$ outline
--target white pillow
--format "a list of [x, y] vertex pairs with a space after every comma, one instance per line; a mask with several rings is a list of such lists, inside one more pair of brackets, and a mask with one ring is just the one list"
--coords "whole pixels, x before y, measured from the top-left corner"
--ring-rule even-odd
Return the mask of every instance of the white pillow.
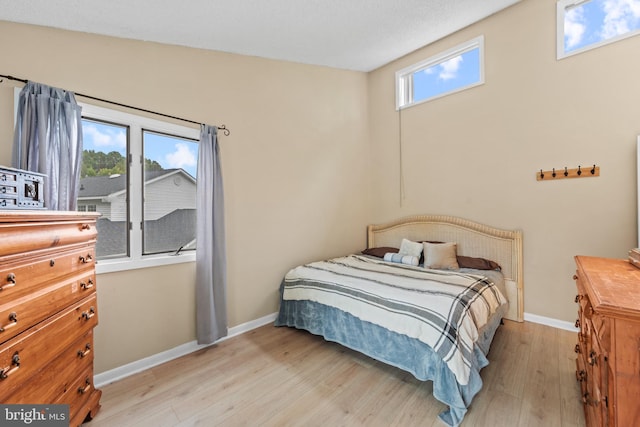
[[411, 241], [403, 238], [401, 244], [398, 254], [403, 255], [407, 255], [414, 256], [420, 258], [423, 249], [423, 245], [420, 243]]
[[423, 242], [424, 252], [424, 268], [455, 270], [459, 268], [457, 260], [457, 244], [452, 242], [442, 243], [433, 243]]

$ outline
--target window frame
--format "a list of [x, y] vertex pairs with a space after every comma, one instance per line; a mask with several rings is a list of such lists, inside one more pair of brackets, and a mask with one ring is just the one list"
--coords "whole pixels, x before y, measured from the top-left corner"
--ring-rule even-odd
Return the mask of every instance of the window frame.
[[[462, 43], [445, 51], [441, 52], [426, 59], [397, 71], [395, 75], [396, 87], [396, 111], [409, 107], [431, 101], [485, 84], [484, 59], [484, 34], [472, 39]], [[466, 53], [475, 49], [479, 49], [479, 78], [477, 82], [471, 83], [446, 92], [417, 101], [413, 101], [413, 74], [419, 71], [424, 70], [449, 60], [459, 55]]]
[[200, 137], [199, 129], [175, 124], [135, 114], [82, 102], [77, 102], [82, 108], [82, 118], [92, 119], [112, 123], [129, 127], [129, 139], [127, 153], [128, 183], [129, 198], [128, 205], [128, 226], [129, 255], [116, 258], [99, 259], [96, 266], [97, 273], [105, 273], [153, 267], [196, 261], [196, 251], [181, 252], [176, 255], [168, 253], [143, 255], [143, 232], [142, 228], [143, 214], [143, 149], [142, 132], [146, 130], [199, 141]]
[[568, 52], [565, 51], [565, 29], [564, 25], [566, 12], [572, 8], [580, 6], [582, 4], [594, 1], [592, 0], [557, 0], [557, 12], [556, 17], [557, 24], [556, 28], [557, 60], [559, 60], [583, 53], [631, 37], [636, 36], [640, 34], [640, 29], [638, 29], [595, 43], [590, 44]]

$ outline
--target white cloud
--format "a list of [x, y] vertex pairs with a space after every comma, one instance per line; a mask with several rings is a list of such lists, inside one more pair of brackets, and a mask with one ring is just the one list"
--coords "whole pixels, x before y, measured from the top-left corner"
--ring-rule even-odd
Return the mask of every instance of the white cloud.
[[175, 146], [175, 151], [166, 155], [165, 158], [170, 168], [183, 168], [196, 166], [197, 160], [195, 153], [192, 152], [187, 144], [188, 143], [177, 143]]
[[586, 28], [583, 11], [583, 8], [575, 8], [568, 10], [565, 14], [564, 27], [566, 47], [571, 48], [577, 45], [582, 41]]
[[440, 75], [439, 73], [439, 78], [443, 80], [449, 80], [457, 77], [457, 73], [463, 60], [462, 56], [459, 55], [446, 61], [440, 64], [441, 70]]
[[94, 124], [85, 124], [83, 127], [83, 139], [87, 142], [92, 142], [92, 144], [95, 148], [99, 148], [103, 151], [109, 150], [116, 151], [121, 151], [126, 149], [126, 133], [121, 129], [102, 127], [99, 130]]
[[640, 20], [640, 0], [605, 0], [603, 6], [605, 14], [604, 20], [601, 31], [601, 35], [603, 39], [607, 39], [615, 37], [619, 35], [627, 33], [637, 28]]

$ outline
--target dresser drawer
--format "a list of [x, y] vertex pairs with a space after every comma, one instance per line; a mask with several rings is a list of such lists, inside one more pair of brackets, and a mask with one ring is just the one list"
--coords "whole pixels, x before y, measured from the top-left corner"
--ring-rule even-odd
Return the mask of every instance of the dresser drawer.
[[0, 256], [6, 256], [20, 254], [36, 250], [52, 248], [91, 241], [95, 241], [97, 235], [97, 231], [95, 221], [90, 219], [84, 220], [79, 218], [78, 220], [38, 222], [37, 226], [28, 222], [8, 222], [0, 223]]
[[97, 310], [96, 297], [95, 292], [88, 297], [6, 342], [0, 346], [0, 402], [12, 393], [41, 369], [51, 362], [62, 352], [76, 341], [78, 336], [83, 336], [97, 324]]
[[52, 404], [62, 395], [70, 389], [80, 373], [85, 371], [93, 365], [93, 331], [90, 331], [64, 350], [53, 362], [33, 375], [25, 384], [0, 400], [4, 403], [12, 404], [17, 403], [44, 404]]
[[26, 330], [39, 322], [73, 304], [87, 296], [95, 290], [95, 276], [92, 269], [84, 273], [58, 282], [54, 282], [50, 285], [11, 301], [4, 303], [0, 300], [0, 344]]
[[83, 371], [79, 371], [76, 373], [76, 377], [69, 385], [68, 389], [53, 403], [58, 404], [68, 404], [69, 406], [71, 419], [75, 414], [79, 413], [81, 409], [92, 394], [96, 391], [94, 386], [93, 377], [93, 370], [91, 366]]
[[35, 257], [31, 256], [15, 263], [0, 262], [0, 305], [36, 291], [50, 283], [51, 281], [83, 271], [93, 272], [95, 265], [95, 248], [91, 246], [84, 246], [70, 251], [45, 253]]

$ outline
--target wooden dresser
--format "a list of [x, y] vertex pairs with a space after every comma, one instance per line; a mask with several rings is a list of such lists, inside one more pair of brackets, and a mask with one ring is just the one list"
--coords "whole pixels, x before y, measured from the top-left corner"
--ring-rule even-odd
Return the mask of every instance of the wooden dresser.
[[576, 256], [577, 272], [575, 277], [577, 288], [576, 302], [579, 304], [577, 325], [580, 329], [576, 346], [577, 358], [576, 378], [580, 382], [587, 426], [615, 426], [619, 427], [640, 426], [640, 406], [638, 402], [640, 395], [640, 270], [624, 260], [580, 256]]
[[92, 418], [98, 410], [101, 392], [93, 387], [93, 329], [97, 323], [97, 311], [95, 267], [96, 215], [71, 212], [0, 210], [0, 403], [49, 404], [68, 404], [70, 411], [70, 426], [79, 426], [87, 417]]

